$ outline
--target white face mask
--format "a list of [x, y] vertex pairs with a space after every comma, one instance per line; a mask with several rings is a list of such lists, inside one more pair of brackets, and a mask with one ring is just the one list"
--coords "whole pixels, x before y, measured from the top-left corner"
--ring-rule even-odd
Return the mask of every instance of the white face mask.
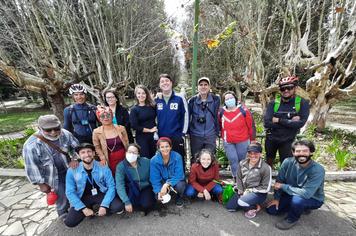
[[133, 162], [137, 161], [138, 155], [136, 154], [130, 153], [126, 153], [126, 159], [129, 163], [133, 163]]

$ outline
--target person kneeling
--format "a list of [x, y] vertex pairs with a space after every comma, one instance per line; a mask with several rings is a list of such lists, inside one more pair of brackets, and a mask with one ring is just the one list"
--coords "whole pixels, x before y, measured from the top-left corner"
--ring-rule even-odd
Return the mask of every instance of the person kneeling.
[[196, 162], [192, 165], [189, 177], [189, 183], [187, 187], [185, 192], [187, 197], [196, 197], [207, 200], [210, 200], [213, 194], [215, 198], [220, 202], [222, 201], [221, 195], [223, 190], [220, 184], [214, 182], [214, 180], [219, 180], [219, 167], [215, 160], [213, 155], [210, 150], [206, 149], [202, 149], [198, 154]]
[[165, 197], [169, 196], [170, 198], [169, 191], [176, 193], [176, 207], [183, 207], [184, 203], [183, 197], [186, 185], [185, 178], [183, 170], [182, 158], [180, 154], [172, 150], [172, 140], [166, 137], [161, 137], [157, 142], [158, 151], [156, 155], [150, 160], [150, 181], [152, 184], [153, 190], [158, 201], [165, 203], [171, 199]]
[[237, 173], [237, 191], [229, 201], [226, 205], [227, 211], [235, 211], [240, 208], [245, 209], [245, 216], [248, 218], [253, 218], [260, 209], [260, 205], [266, 200], [267, 194], [271, 188], [272, 178], [271, 167], [261, 158], [262, 148], [261, 144], [257, 143], [253, 143], [248, 146], [247, 155], [247, 159], [241, 161]]
[[146, 216], [153, 207], [155, 202], [155, 199], [153, 191], [149, 181], [150, 167], [150, 159], [143, 157], [139, 157], [140, 153], [140, 146], [134, 143], [129, 145], [126, 154], [126, 158], [124, 161], [120, 162], [116, 169], [116, 186], [117, 192], [119, 196], [125, 205], [125, 210], [128, 212], [133, 212], [133, 207], [140, 207], [144, 212]]
[[310, 210], [319, 208], [323, 205], [324, 199], [324, 183], [325, 171], [322, 166], [311, 159], [312, 154], [315, 150], [315, 146], [311, 141], [305, 140], [301, 140], [299, 141], [295, 141], [292, 146], [293, 157], [288, 158], [283, 161], [274, 186], [275, 191], [274, 196], [274, 200], [268, 203], [267, 209], [267, 213], [274, 215], [287, 212], [287, 217], [276, 224], [276, 227], [282, 230], [287, 230], [294, 226], [298, 221], [302, 213], [310, 213]]
[[[85, 217], [97, 215], [102, 216], [107, 215], [108, 212], [111, 213], [123, 212], [124, 205], [119, 198], [115, 196], [115, 184], [109, 167], [100, 165], [94, 158], [95, 149], [93, 145], [88, 143], [84, 143], [75, 148], [82, 161], [77, 169], [68, 169], [66, 177], [66, 195], [72, 207], [71, 207], [67, 216], [64, 222], [67, 227], [76, 227]], [[97, 213], [93, 211], [93, 207], [98, 205], [100, 206]]]

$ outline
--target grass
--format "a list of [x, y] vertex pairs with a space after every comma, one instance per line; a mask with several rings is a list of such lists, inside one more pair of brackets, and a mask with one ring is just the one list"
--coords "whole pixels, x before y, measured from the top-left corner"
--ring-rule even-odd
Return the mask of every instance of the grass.
[[52, 113], [49, 111], [45, 111], [41, 110], [43, 111], [30, 111], [14, 113], [6, 114], [0, 114], [0, 134], [12, 133], [13, 132], [22, 131], [26, 129], [29, 125], [36, 121], [40, 115], [48, 114]]

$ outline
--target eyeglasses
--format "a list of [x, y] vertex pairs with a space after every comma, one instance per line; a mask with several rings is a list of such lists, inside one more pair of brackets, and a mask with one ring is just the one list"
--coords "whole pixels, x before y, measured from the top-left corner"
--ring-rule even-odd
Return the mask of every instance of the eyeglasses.
[[111, 99], [115, 99], [117, 97], [113, 96], [106, 97], [107, 100]]
[[291, 90], [295, 88], [295, 86], [282, 86], [284, 87], [280, 87], [280, 91], [282, 91], [282, 92], [286, 90], [290, 91]]
[[111, 118], [111, 114], [109, 113], [104, 113], [99, 116], [100, 119], [104, 119], [107, 118], [107, 119]]
[[43, 129], [43, 131], [48, 132], [48, 133], [53, 131], [57, 132], [61, 130], [61, 127], [53, 127], [55, 128]]
[[139, 155], [139, 154], [140, 153], [136, 152], [127, 151], [127, 153]]

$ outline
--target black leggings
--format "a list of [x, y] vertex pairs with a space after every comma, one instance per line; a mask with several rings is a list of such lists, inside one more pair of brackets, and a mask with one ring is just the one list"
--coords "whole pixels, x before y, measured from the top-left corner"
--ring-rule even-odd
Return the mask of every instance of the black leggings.
[[[76, 226], [84, 220], [85, 216], [81, 209], [78, 211], [71, 207], [65, 220], [64, 221], [65, 225], [69, 227], [74, 227]], [[93, 196], [87, 195], [89, 196], [83, 196], [81, 199], [85, 206], [91, 209], [92, 209], [94, 205], [100, 205], [104, 198], [105, 194], [101, 193], [96, 194], [98, 195]], [[120, 199], [116, 196], [115, 197], [108, 208], [110, 209], [107, 209], [107, 216], [109, 212], [110, 213], [113, 214], [121, 211], [124, 209], [124, 205]]]
[[136, 137], [136, 142], [141, 148], [140, 154], [143, 158], [144, 157], [151, 159], [155, 154], [156, 150], [156, 141], [155, 141], [152, 133], [144, 133], [140, 134], [137, 134]]
[[283, 161], [283, 160], [289, 157], [292, 157], [292, 153], [291, 146], [293, 142], [293, 140], [289, 141], [276, 141], [271, 139], [267, 137], [265, 143], [266, 156], [267, 160], [269, 159], [274, 160], [276, 156], [277, 151], [279, 152], [280, 162], [281, 164]]

